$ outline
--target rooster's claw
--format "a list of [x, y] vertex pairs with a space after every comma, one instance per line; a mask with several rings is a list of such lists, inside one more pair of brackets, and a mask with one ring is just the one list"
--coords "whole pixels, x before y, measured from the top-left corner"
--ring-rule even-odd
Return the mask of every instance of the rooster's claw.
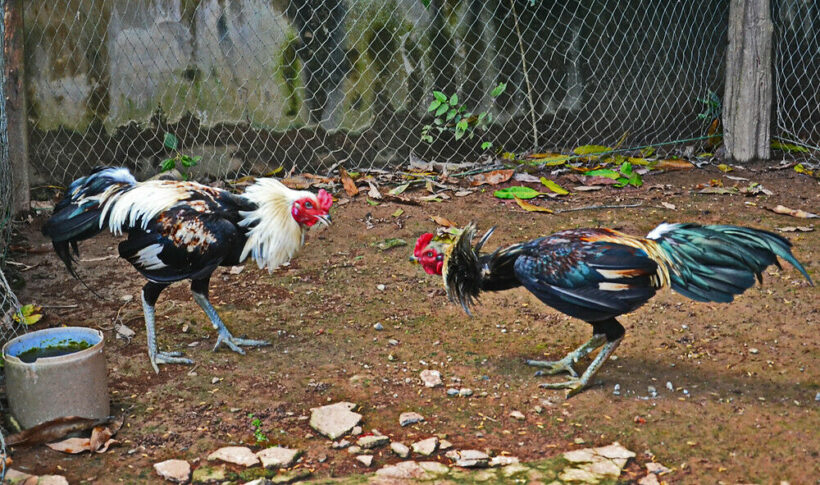
[[574, 360], [566, 358], [556, 361], [527, 360], [525, 364], [532, 366], [539, 367], [543, 367], [544, 369], [536, 371], [535, 376], [554, 375], [563, 372], [567, 372], [573, 377], [579, 376], [572, 366]]
[[159, 373], [158, 364], [185, 364], [190, 365], [195, 364], [193, 360], [186, 358], [180, 356], [184, 355], [179, 351], [167, 352], [157, 351], [159, 352], [153, 353], [149, 352], [149, 358], [152, 366], [156, 373]]
[[547, 389], [566, 389], [566, 397], [568, 398], [577, 394], [587, 387], [587, 382], [583, 379], [572, 379], [564, 382], [552, 383], [542, 383], [539, 387]]
[[233, 351], [241, 355], [245, 355], [245, 351], [240, 346], [249, 346], [258, 347], [270, 345], [270, 342], [262, 340], [258, 340], [238, 338], [233, 337], [228, 331], [224, 332], [220, 332], [216, 343], [213, 349], [215, 352], [223, 343]]

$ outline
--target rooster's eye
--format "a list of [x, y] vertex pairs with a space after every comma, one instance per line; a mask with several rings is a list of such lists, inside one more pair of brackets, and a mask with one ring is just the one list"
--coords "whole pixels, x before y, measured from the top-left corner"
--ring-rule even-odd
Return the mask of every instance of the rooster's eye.
[[428, 257], [433, 257], [433, 255], [434, 255], [432, 251], [428, 251], [426, 255]]
[[308, 202], [305, 202], [304, 207], [307, 209], [312, 209], [313, 207], [312, 203], [310, 201], [306, 201]]

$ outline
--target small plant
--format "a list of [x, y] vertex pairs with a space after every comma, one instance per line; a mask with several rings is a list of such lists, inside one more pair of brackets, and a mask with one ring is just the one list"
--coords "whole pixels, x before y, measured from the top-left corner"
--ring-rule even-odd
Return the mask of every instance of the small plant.
[[255, 439], [257, 443], [261, 443], [268, 442], [268, 437], [262, 429], [262, 422], [260, 418], [255, 418], [253, 413], [249, 413], [247, 417], [252, 419], [251, 424], [253, 427], [253, 434]]
[[[465, 135], [472, 140], [477, 130], [486, 130], [488, 125], [493, 120], [490, 112], [483, 112], [476, 114], [467, 111], [465, 105], [459, 103], [458, 94], [453, 94], [449, 97], [441, 91], [433, 91], [434, 99], [428, 107], [427, 112], [434, 113], [433, 125], [425, 125], [422, 129], [421, 140], [430, 143], [434, 142], [430, 132], [434, 129], [440, 133], [444, 131], [450, 131], [454, 133], [455, 139], [460, 141]], [[494, 99], [506, 90], [506, 83], [499, 83], [490, 93]], [[480, 144], [483, 151], [492, 147], [492, 142], [484, 141]]]
[[162, 172], [166, 172], [177, 168], [177, 164], [179, 164], [179, 170], [184, 180], [189, 180], [190, 176], [188, 169], [194, 166], [196, 166], [201, 158], [201, 156], [196, 156], [192, 157], [188, 155], [181, 154], [178, 150], [179, 143], [177, 137], [171, 133], [165, 133], [164, 138], [164, 146], [167, 148], [176, 152], [174, 157], [163, 160], [160, 166]]
[[714, 91], [709, 91], [706, 98], [698, 98], [698, 101], [705, 105], [705, 112], [698, 114], [697, 118], [702, 119], [712, 120], [718, 118], [720, 118], [722, 110], [722, 105], [719, 97]]

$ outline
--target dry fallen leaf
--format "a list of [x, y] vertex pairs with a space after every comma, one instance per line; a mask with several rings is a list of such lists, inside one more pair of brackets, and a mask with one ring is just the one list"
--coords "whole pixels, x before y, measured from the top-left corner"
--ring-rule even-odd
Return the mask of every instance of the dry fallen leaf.
[[86, 430], [107, 421], [81, 417], [75, 417], [62, 417], [40, 424], [16, 434], [6, 437], [6, 445], [11, 446], [15, 445], [20, 446], [38, 444], [59, 439], [69, 434]]
[[91, 449], [91, 442], [89, 438], [69, 438], [62, 441], [45, 444], [50, 448], [56, 451], [72, 454], [76, 454], [92, 450]]
[[688, 170], [694, 168], [694, 166], [692, 163], [685, 160], [671, 159], [663, 159], [657, 161], [652, 168], [655, 170], [663, 170], [667, 171], [682, 170]]
[[339, 167], [340, 176], [344, 189], [349, 196], [352, 197], [356, 196], [359, 192], [359, 189], [357, 188], [355, 183], [347, 172], [343, 167]]
[[511, 179], [515, 172], [513, 169], [508, 169], [504, 170], [499, 170], [473, 175], [470, 179], [471, 186], [477, 186], [486, 184], [489, 185], [497, 185], [505, 182]]
[[816, 214], [810, 213], [802, 210], [789, 208], [782, 205], [777, 205], [776, 207], [770, 210], [776, 213], [781, 214], [788, 215], [799, 218], [816, 218], [820, 217]]
[[519, 207], [520, 207], [526, 211], [531, 212], [553, 213], [553, 211], [549, 209], [544, 207], [538, 206], [520, 198], [514, 195], [514, 198]]
[[295, 176], [281, 179], [282, 184], [289, 188], [296, 190], [303, 190], [309, 188], [313, 182], [311, 180], [302, 175], [297, 175]]
[[787, 227], [781, 227], [776, 229], [780, 232], [814, 232], [814, 226], [785, 226]]
[[471, 194], [474, 192], [471, 190], [460, 190], [454, 193], [454, 195], [458, 197], [463, 197]]
[[583, 186], [577, 186], [573, 188], [573, 190], [581, 192], [601, 190], [603, 187], [599, 185], [595, 186], [585, 186], [581, 185]]
[[382, 196], [378, 189], [373, 182], [368, 181], [369, 187], [368, 195], [370, 198], [377, 199], [382, 199]]
[[664, 201], [660, 204], [664, 207], [671, 210], [676, 210], [676, 206], [673, 204]]
[[456, 223], [446, 218], [439, 216], [431, 216], [431, 218], [434, 222], [440, 226], [447, 227], [458, 227]]

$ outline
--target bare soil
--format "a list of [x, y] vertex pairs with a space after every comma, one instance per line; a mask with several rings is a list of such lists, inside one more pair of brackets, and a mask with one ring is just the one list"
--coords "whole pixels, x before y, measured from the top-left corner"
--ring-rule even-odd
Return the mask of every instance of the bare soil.
[[[290, 266], [268, 274], [249, 263], [239, 275], [219, 268], [211, 284], [212, 300], [234, 334], [271, 340], [272, 346], [239, 355], [224, 349], [212, 353], [216, 334], [182, 282], [162, 294], [157, 307], [160, 349], [183, 350], [196, 366], [166, 365], [155, 375], [148, 362], [139, 293], [144, 281], [126, 262], [115, 257], [117, 239], [104, 234], [81, 245], [80, 275], [107, 300], [101, 301], [68, 275], [54, 253], [12, 253], [11, 260], [34, 266], [22, 273], [27, 285], [18, 294], [22, 302], [45, 305], [45, 317], [35, 328], [68, 325], [91, 326], [105, 330], [111, 395], [115, 408], [127, 415], [118, 446], [101, 455], [67, 456], [42, 447], [14, 449], [14, 467], [35, 474], [63, 474], [73, 483], [143, 483], [158, 481], [151, 464], [170, 458], [188, 459], [197, 467], [214, 448], [242, 442], [258, 449], [249, 413], [260, 419], [269, 442], [305, 450], [302, 465], [318, 477], [339, 477], [364, 472], [346, 451], [333, 449], [307, 425], [310, 408], [345, 399], [360, 404], [366, 430], [374, 428], [406, 444], [433, 435], [445, 436], [458, 447], [507, 452], [526, 461], [548, 458], [568, 450], [618, 442], [639, 454], [622, 481], [634, 480], [646, 462], [655, 460], [675, 470], [663, 478], [670, 483], [814, 483], [820, 475], [820, 401], [819, 294], [791, 267], [767, 269], [763, 282], [727, 305], [695, 303], [667, 290], [621, 321], [628, 330], [623, 344], [598, 375], [594, 387], [566, 401], [561, 392], [537, 387], [550, 377], [538, 377], [523, 363], [526, 358], [558, 358], [590, 337], [590, 326], [548, 308], [523, 289], [486, 295], [470, 319], [445, 298], [439, 279], [426, 275], [406, 260], [417, 235], [435, 228], [429, 216], [440, 215], [461, 224], [474, 220], [480, 227], [499, 226], [489, 246], [510, 243], [568, 228], [604, 226], [643, 235], [662, 221], [739, 224], [770, 230], [818, 223], [764, 210], [779, 205], [816, 212], [820, 209], [820, 183], [807, 176], [758, 164], [730, 173], [763, 183], [773, 196], [698, 195], [696, 187], [713, 179], [744, 187], [714, 168], [648, 175], [642, 188], [608, 189], [537, 203], [555, 209], [642, 202], [640, 207], [543, 214], [523, 212], [516, 204], [495, 199], [490, 190], [440, 203], [369, 205], [362, 196], [334, 209], [334, 226], [311, 234], [307, 245]], [[794, 252], [816, 281], [820, 281], [820, 229], [785, 234], [795, 245]], [[43, 218], [19, 228], [27, 248], [49, 247], [39, 230]], [[441, 370], [446, 386], [428, 390], [420, 385], [419, 371], [428, 368]], [[405, 428], [398, 426], [399, 413], [412, 410], [426, 416], [425, 422]], [[117, 317], [137, 333], [130, 342], [115, 338], [112, 326]], [[393, 236], [405, 239], [410, 245], [382, 252], [371, 244]], [[376, 455], [375, 466], [400, 461], [384, 448]], [[474, 389], [471, 398], [447, 397], [448, 387]], [[509, 416], [514, 409], [527, 415], [523, 422]], [[658, 397], [649, 397], [649, 385], [657, 389]]]

